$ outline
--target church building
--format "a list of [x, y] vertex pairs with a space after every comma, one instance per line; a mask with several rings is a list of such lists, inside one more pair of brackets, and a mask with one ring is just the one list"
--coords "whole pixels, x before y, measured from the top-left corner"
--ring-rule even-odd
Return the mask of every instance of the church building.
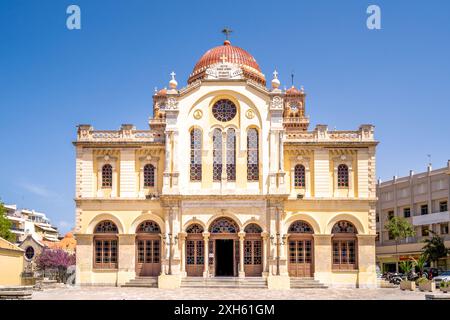
[[92, 125], [79, 125], [76, 142], [76, 215], [77, 263], [76, 282], [81, 285], [123, 285], [138, 279], [153, 279], [160, 288], [181, 288], [187, 280], [232, 278], [243, 283], [260, 279], [270, 288], [288, 289], [294, 279], [313, 279], [327, 286], [376, 287], [375, 252], [376, 224], [375, 220], [376, 196], [375, 152], [377, 143], [372, 125], [362, 125], [355, 131], [330, 131], [326, 125], [309, 126], [304, 88], [281, 89], [276, 70], [269, 86], [254, 56], [227, 40], [223, 44], [208, 50], [196, 63], [185, 87], [179, 88], [173, 72], [167, 89], [158, 90], [153, 97], [153, 110], [147, 130], [139, 130], [127, 123], [118, 130], [96, 130]]

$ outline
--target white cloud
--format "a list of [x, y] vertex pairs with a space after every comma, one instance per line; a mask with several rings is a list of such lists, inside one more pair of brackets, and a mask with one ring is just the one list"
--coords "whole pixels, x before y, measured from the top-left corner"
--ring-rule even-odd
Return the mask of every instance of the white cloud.
[[47, 198], [52, 198], [58, 196], [56, 193], [46, 188], [45, 186], [33, 184], [31, 183], [21, 183], [20, 186], [29, 192], [30, 192], [36, 195]]

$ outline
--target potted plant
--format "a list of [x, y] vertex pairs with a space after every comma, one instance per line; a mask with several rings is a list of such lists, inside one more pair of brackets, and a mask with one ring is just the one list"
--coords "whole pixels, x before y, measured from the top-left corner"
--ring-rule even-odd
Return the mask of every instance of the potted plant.
[[402, 261], [399, 265], [405, 275], [405, 277], [400, 283], [400, 289], [402, 290], [406, 290], [415, 291], [416, 287], [416, 285], [415, 281], [409, 281], [408, 279], [408, 275], [412, 270], [414, 266], [414, 265], [413, 261], [409, 260], [405, 261]]
[[444, 293], [446, 293], [450, 291], [450, 281], [442, 281], [440, 284], [440, 290]]
[[420, 277], [417, 281], [418, 286], [420, 291], [425, 291], [432, 292], [436, 290], [436, 286], [434, 281], [430, 280], [429, 280], [425, 277]]

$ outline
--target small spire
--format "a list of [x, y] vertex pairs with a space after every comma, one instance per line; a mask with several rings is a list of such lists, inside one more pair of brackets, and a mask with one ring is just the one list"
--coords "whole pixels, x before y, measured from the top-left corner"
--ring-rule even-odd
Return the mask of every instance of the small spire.
[[291, 74], [291, 84], [293, 88], [294, 86], [294, 71], [292, 71]]

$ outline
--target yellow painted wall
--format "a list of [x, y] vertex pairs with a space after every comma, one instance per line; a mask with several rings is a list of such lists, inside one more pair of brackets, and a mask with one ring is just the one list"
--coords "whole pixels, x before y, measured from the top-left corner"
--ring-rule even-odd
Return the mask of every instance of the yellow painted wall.
[[23, 270], [24, 261], [23, 252], [22, 250], [12, 250], [0, 248], [0, 285], [21, 285], [21, 274]]

